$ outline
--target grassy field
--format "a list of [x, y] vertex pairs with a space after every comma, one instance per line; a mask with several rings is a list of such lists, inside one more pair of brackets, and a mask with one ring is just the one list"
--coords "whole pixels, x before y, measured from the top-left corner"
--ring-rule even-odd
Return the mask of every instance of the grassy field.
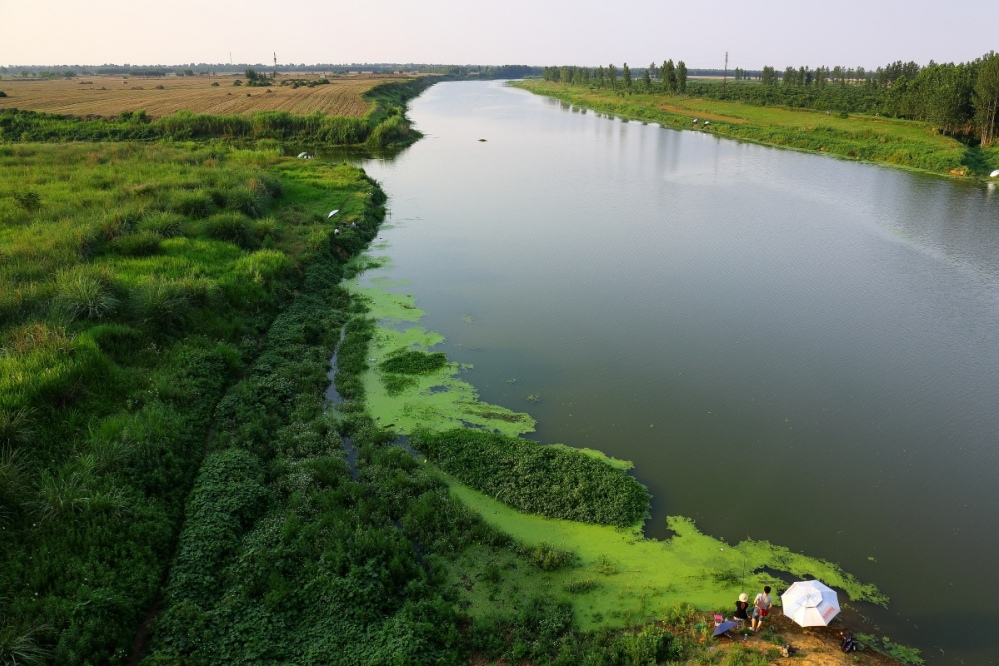
[[[0, 610], [0, 663], [123, 663], [140, 623], [159, 591], [173, 551], [191, 484], [206, 452], [216, 404], [257, 354], [276, 314], [298, 302], [304, 272], [318, 261], [340, 264], [375, 233], [378, 189], [357, 168], [284, 158], [277, 148], [252, 150], [192, 144], [74, 143], [0, 145], [0, 348]], [[325, 340], [332, 335], [326, 311], [313, 305], [308, 331], [294, 330], [291, 338]], [[307, 382], [321, 397], [328, 351], [318, 353], [313, 374], [297, 372], [282, 382]], [[341, 211], [332, 223], [325, 214], [335, 208]], [[276, 410], [260, 408], [254, 412], [264, 416]], [[281, 393], [276, 382], [267, 397]]]
[[183, 111], [216, 115], [246, 114], [256, 111], [286, 111], [299, 116], [318, 111], [331, 115], [362, 117], [372, 109], [372, 102], [361, 97], [375, 86], [388, 82], [408, 80], [413, 77], [385, 75], [356, 75], [332, 78], [329, 84], [294, 88], [290, 85], [281, 86], [281, 80], [309, 78], [315, 80], [314, 75], [281, 75], [272, 87], [235, 86], [234, 82], [245, 77], [229, 76], [211, 77], [137, 77], [101, 76], [46, 80], [18, 79], [0, 81], [0, 89], [8, 96], [0, 98], [0, 108], [14, 108], [80, 116], [95, 115], [105, 117], [116, 116], [123, 112], [145, 109], [149, 116], [155, 118]]
[[691, 129], [762, 144], [828, 154], [843, 158], [882, 163], [956, 176], [986, 177], [992, 169], [999, 168], [999, 149], [980, 150], [938, 133], [927, 123], [869, 116], [777, 107], [754, 106], [746, 103], [641, 93], [627, 94], [620, 90], [598, 89], [549, 83], [542, 81], [528, 81], [517, 85], [535, 93], [553, 97], [570, 104], [629, 119], [651, 122], [678, 129]]

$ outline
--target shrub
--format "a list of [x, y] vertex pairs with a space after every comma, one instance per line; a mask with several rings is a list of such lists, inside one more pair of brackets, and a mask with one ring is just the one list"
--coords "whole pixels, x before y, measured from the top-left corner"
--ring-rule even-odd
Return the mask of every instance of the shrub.
[[416, 350], [401, 350], [392, 354], [384, 361], [380, 365], [383, 371], [402, 374], [429, 374], [438, 370], [447, 365], [447, 355], [441, 352], [430, 353]]
[[109, 323], [96, 325], [88, 329], [85, 334], [91, 338], [101, 351], [117, 361], [124, 359], [138, 350], [146, 340], [139, 330], [125, 325]]
[[190, 217], [199, 218], [204, 218], [211, 214], [214, 209], [214, 203], [211, 196], [207, 193], [201, 190], [189, 191], [180, 190], [173, 193], [170, 198], [169, 205], [170, 210]]
[[112, 293], [110, 277], [105, 273], [89, 271], [84, 268], [62, 270], [56, 276], [56, 293], [55, 302], [57, 309], [72, 319], [82, 319], [99, 320], [108, 318], [114, 314], [120, 304], [118, 298]]
[[[18, 409], [0, 409], [0, 447], [7, 447], [15, 445], [27, 445], [35, 432], [31, 418], [31, 410], [23, 407]], [[11, 454], [10, 460], [14, 460], [15, 456]], [[1, 449], [7, 452], [8, 449]]]
[[228, 211], [213, 215], [206, 220], [205, 229], [206, 235], [215, 239], [234, 243], [244, 248], [250, 248], [254, 242], [251, 223], [246, 216], [238, 212]]
[[235, 271], [240, 277], [261, 285], [270, 286], [276, 281], [285, 276], [292, 266], [290, 259], [279, 251], [263, 249], [241, 258], [236, 262]]
[[253, 234], [258, 240], [263, 241], [269, 239], [273, 240], [277, 238], [278, 234], [278, 222], [273, 218], [264, 218], [253, 223]]
[[148, 231], [139, 231], [139, 232], [122, 235], [114, 239], [108, 246], [112, 251], [125, 256], [147, 256], [155, 254], [160, 250], [160, 236], [154, 232]]
[[516, 552], [543, 571], [551, 571], [574, 566], [578, 558], [576, 554], [543, 541], [535, 546], [520, 545]]
[[174, 280], [152, 280], [133, 291], [130, 300], [136, 320], [142, 325], [164, 333], [174, 333], [182, 329], [187, 322], [192, 310], [191, 302], [184, 284]]
[[567, 584], [565, 590], [572, 594], [583, 594], [593, 590], [600, 586], [600, 584], [595, 578], [587, 578], [583, 579], [575, 580]]
[[636, 524], [648, 515], [650, 496], [647, 489], [623, 471], [568, 447], [542, 445], [532, 441], [469, 429], [454, 429], [441, 433], [415, 432], [412, 439], [413, 446], [446, 471], [470, 486], [517, 509], [549, 517], [593, 523], [629, 526]]
[[40, 195], [36, 191], [28, 189], [22, 189], [14, 192], [12, 196], [19, 206], [26, 211], [33, 212], [37, 210], [41, 207], [41, 200]]
[[139, 230], [153, 233], [162, 238], [170, 238], [183, 235], [185, 219], [183, 216], [176, 213], [166, 212], [157, 212], [141, 220], [138, 226]]
[[682, 657], [680, 646], [674, 642], [674, 636], [667, 630], [657, 625], [648, 625], [637, 633], [625, 632], [619, 635], [610, 645], [608, 651], [609, 662], [629, 666], [643, 666], [647, 664], [656, 664], [666, 660], [675, 660]]

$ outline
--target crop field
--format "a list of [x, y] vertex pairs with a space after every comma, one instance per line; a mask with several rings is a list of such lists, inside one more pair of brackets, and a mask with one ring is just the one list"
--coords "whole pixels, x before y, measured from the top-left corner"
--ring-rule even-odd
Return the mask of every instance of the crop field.
[[413, 77], [398, 75], [353, 75], [330, 79], [329, 84], [293, 87], [280, 85], [282, 80], [313, 78], [313, 75], [292, 75], [278, 76], [276, 85], [269, 87], [236, 86], [235, 81], [241, 76], [149, 77], [99, 76], [52, 80], [0, 80], [0, 88], [7, 96], [0, 98], [0, 107], [81, 116], [116, 116], [123, 112], [145, 109], [149, 116], [155, 118], [185, 110], [197, 113], [220, 115], [245, 114], [257, 111], [284, 111], [302, 115], [320, 111], [330, 115], [362, 117], [372, 108], [372, 103], [363, 99], [362, 95], [381, 83], [406, 80]]

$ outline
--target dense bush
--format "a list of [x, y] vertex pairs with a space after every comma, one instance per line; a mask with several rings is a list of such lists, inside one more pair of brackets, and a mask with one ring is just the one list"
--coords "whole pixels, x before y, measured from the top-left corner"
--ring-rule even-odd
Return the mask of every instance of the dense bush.
[[473, 488], [520, 510], [545, 516], [594, 523], [628, 526], [638, 523], [648, 516], [650, 496], [646, 488], [624, 472], [578, 451], [566, 447], [542, 445], [532, 441], [469, 429], [455, 429], [440, 433], [425, 431], [415, 433], [412, 439], [413, 446], [446, 471]]
[[[329, 245], [307, 269], [299, 296], [275, 321], [245, 379], [220, 402], [209, 456], [189, 501], [181, 545], [171, 574], [165, 611], [157, 621], [151, 663], [234, 663], [283, 662], [363, 664], [404, 663], [461, 663], [458, 619], [454, 606], [439, 594], [440, 568], [421, 558], [411, 540], [418, 537], [425, 554], [447, 552], [466, 546], [474, 536], [487, 539], [491, 532], [403, 449], [387, 445], [393, 438], [361, 414], [339, 423], [324, 412], [321, 400], [329, 354], [354, 306], [341, 289], [328, 287], [342, 278], [341, 255]], [[358, 449], [358, 479], [353, 478], [340, 438], [348, 435]], [[366, 238], [372, 238], [379, 218], [372, 216], [359, 225]]]
[[236, 211], [227, 211], [210, 216], [206, 219], [204, 227], [205, 233], [209, 237], [233, 243], [243, 248], [250, 248], [254, 242], [251, 220], [244, 214]]

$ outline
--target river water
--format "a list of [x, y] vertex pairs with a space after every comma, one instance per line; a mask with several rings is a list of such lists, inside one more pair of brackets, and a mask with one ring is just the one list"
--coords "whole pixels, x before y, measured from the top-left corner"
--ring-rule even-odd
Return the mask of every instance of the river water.
[[426, 137], [397, 157], [363, 164], [389, 195], [390, 217], [383, 235], [392, 264], [388, 271], [428, 314], [421, 323], [448, 338], [441, 348], [452, 360], [475, 365], [464, 376], [486, 400], [535, 416], [538, 440], [594, 448], [635, 462], [634, 474], [655, 494], [648, 535], [666, 537], [665, 515], [690, 516], [704, 532], [733, 543], [750, 536], [833, 561], [891, 597], [889, 609], [856, 603], [869, 631], [917, 646], [929, 663], [997, 663], [999, 656], [999, 490], [999, 194], [989, 186], [785, 151], [599, 116], [493, 82], [436, 84], [411, 104], [410, 115]]

